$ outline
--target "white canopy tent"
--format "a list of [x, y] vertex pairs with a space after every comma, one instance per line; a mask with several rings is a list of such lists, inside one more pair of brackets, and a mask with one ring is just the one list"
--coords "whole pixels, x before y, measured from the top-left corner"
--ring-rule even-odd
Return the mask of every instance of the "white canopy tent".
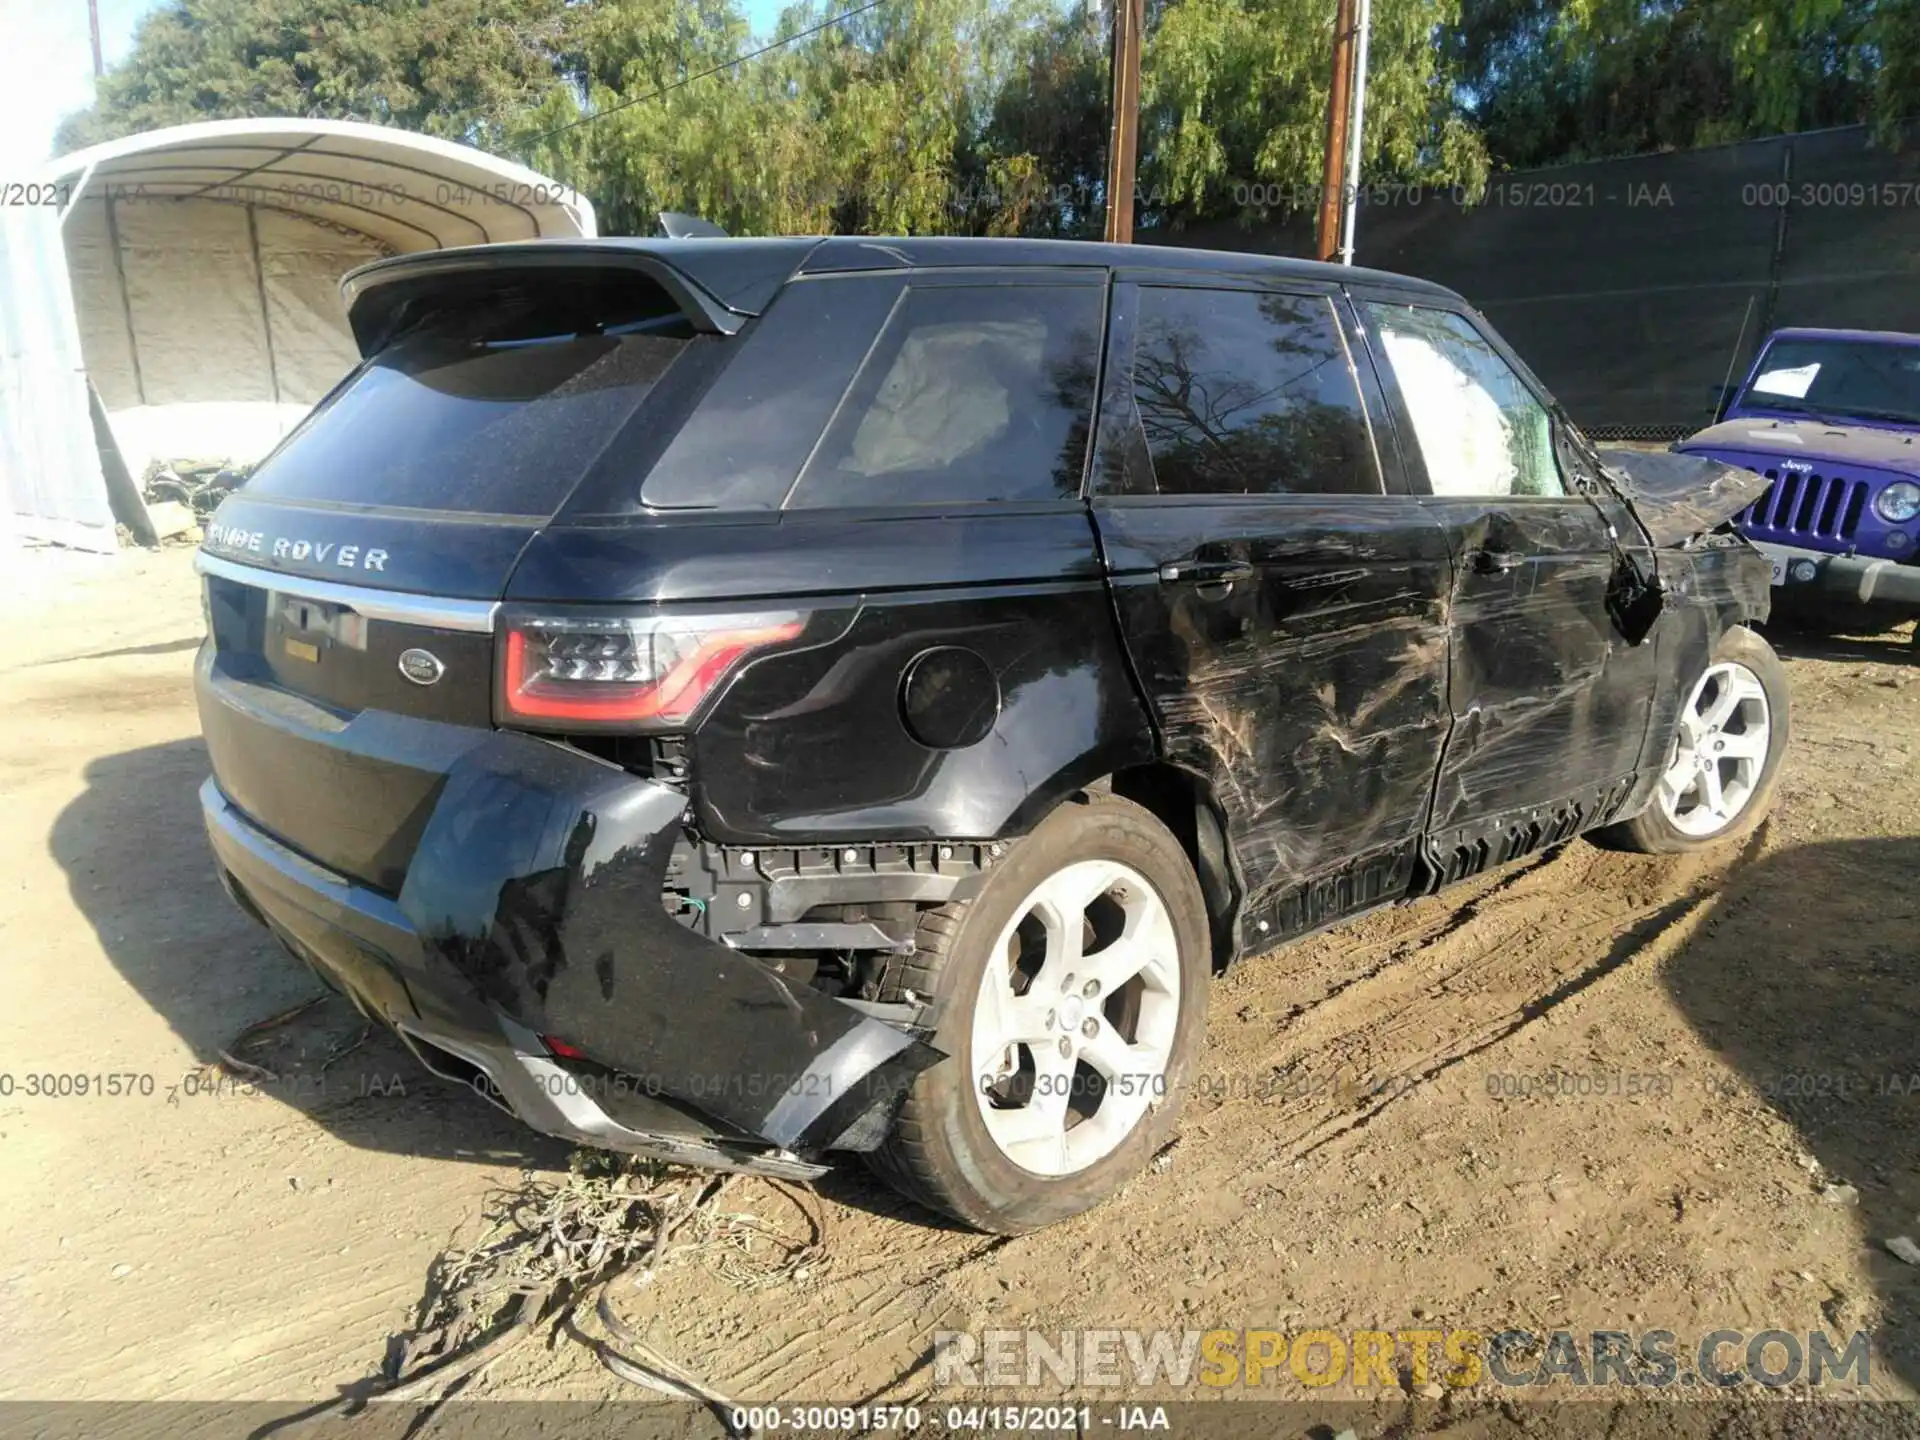
[[526, 168], [460, 144], [363, 123], [287, 118], [215, 121], [148, 132], [77, 152], [50, 163], [42, 177], [46, 205], [12, 212], [0, 237], [0, 479], [8, 502], [0, 527], [27, 537], [111, 547], [113, 531], [88, 414], [85, 381], [92, 380], [117, 447], [136, 482], [151, 460], [194, 457], [247, 463], [267, 451], [357, 360], [338, 294], [339, 278], [353, 266], [396, 253], [494, 242], [595, 235], [593, 206], [570, 189]]

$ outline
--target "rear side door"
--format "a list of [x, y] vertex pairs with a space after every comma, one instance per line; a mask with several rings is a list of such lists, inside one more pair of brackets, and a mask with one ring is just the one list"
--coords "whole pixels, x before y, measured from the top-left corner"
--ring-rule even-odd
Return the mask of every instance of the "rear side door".
[[1334, 288], [1191, 280], [1136, 271], [1116, 284], [1091, 503], [1123, 633], [1167, 761], [1204, 779], [1217, 802], [1243, 893], [1241, 945], [1265, 945], [1407, 893], [1447, 724], [1445, 606], [1450, 579], [1446, 535], [1418, 499], [1401, 491], [1392, 435], [1373, 424], [1374, 376], [1353, 349], [1350, 310]]
[[1404, 444], [1411, 483], [1427, 496], [1418, 502], [1448, 534], [1453, 560], [1448, 697], [1453, 722], [1435, 793], [1431, 828], [1439, 878], [1444, 882], [1552, 843], [1607, 818], [1630, 793], [1641, 759], [1658, 682], [1655, 644], [1629, 645], [1609, 614], [1608, 598], [1621, 536], [1636, 534], [1633, 519], [1611, 492], [1580, 473], [1542, 392], [1503, 346], [1469, 314], [1381, 295], [1356, 299]]

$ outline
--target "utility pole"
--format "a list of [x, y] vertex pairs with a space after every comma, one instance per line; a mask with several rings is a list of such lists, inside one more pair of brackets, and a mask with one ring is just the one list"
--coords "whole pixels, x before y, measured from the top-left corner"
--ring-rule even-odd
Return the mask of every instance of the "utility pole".
[[98, 0], [88, 0], [88, 4], [94, 76], [97, 80], [102, 77], [104, 71], [98, 11]]
[[1351, 121], [1346, 139], [1347, 157], [1347, 181], [1340, 249], [1341, 264], [1352, 265], [1354, 260], [1358, 193], [1360, 185], [1364, 143], [1364, 122], [1371, 20], [1371, 0], [1358, 0], [1357, 39], [1353, 52], [1353, 78], [1351, 86]]
[[1331, 91], [1328, 106], [1326, 143], [1316, 231], [1316, 255], [1321, 261], [1333, 260], [1339, 247], [1339, 232], [1345, 176], [1351, 99], [1352, 55], [1355, 27], [1355, 0], [1337, 0], [1332, 61]]
[[1113, 0], [1114, 19], [1110, 71], [1111, 90], [1107, 193], [1104, 239], [1114, 243], [1131, 243], [1133, 236], [1133, 203], [1135, 190], [1140, 89], [1141, 34], [1144, 23], [1144, 0]]

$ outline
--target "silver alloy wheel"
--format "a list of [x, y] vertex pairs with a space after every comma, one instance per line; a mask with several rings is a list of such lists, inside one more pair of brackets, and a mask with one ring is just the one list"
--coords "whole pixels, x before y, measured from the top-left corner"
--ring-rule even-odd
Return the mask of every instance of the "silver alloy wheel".
[[1725, 661], [1711, 665], [1697, 682], [1684, 707], [1671, 757], [1657, 789], [1665, 817], [1683, 834], [1697, 837], [1716, 833], [1731, 824], [1752, 800], [1764, 769], [1771, 737], [1771, 716], [1764, 688], [1755, 673], [1738, 662]]
[[1009, 1161], [1034, 1174], [1061, 1176], [1082, 1170], [1115, 1151], [1166, 1091], [1166, 1074], [1179, 1019], [1181, 978], [1176, 934], [1165, 901], [1137, 871], [1116, 862], [1093, 860], [1069, 864], [1043, 881], [1021, 903], [991, 952], [975, 1004], [971, 1036], [972, 1089], [988, 1134]]

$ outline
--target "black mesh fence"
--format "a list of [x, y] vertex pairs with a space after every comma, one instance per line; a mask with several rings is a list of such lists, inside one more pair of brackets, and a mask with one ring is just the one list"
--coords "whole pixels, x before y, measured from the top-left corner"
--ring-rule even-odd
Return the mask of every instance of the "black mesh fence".
[[[1380, 186], [1362, 192], [1357, 227], [1357, 262], [1439, 281], [1481, 307], [1581, 423], [1599, 438], [1673, 439], [1709, 422], [1728, 371], [1739, 380], [1765, 333], [1784, 324], [1920, 331], [1920, 146], [1875, 144], [1861, 126], [1710, 148], [1504, 174], [1470, 207], [1448, 190]], [[1311, 196], [1307, 201], [1288, 221], [1247, 229], [1229, 223], [1139, 234], [1144, 242], [1311, 255]], [[1253, 186], [1242, 199], [1274, 201]]]

